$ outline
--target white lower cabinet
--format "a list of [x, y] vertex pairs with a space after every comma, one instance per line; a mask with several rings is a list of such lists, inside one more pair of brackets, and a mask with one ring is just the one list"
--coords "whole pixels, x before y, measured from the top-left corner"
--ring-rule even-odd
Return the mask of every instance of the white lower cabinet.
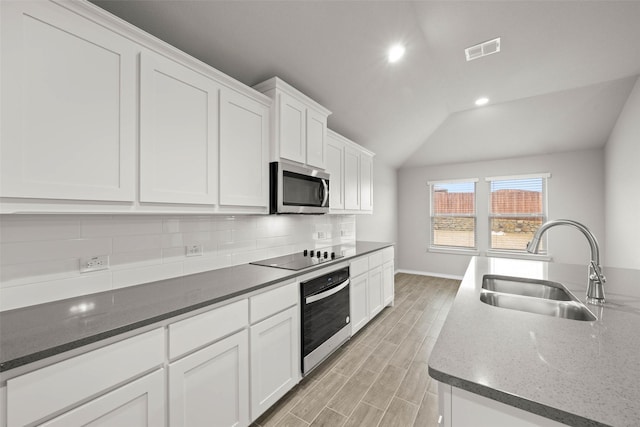
[[524, 427], [559, 427], [565, 425], [560, 423], [527, 411], [451, 386], [447, 384], [438, 383], [439, 396], [440, 426], [447, 427], [483, 426], [502, 427], [509, 427], [513, 426]]
[[376, 316], [384, 308], [383, 299], [383, 270], [381, 265], [370, 270], [368, 277], [368, 291], [369, 313], [370, 319]]
[[96, 427], [150, 427], [163, 426], [165, 422], [165, 377], [163, 368], [123, 386], [40, 425], [47, 427], [91, 426]]
[[224, 427], [235, 426], [247, 426], [249, 421], [248, 334], [246, 329], [170, 364], [169, 369], [169, 418], [171, 427], [208, 425]]
[[351, 279], [350, 288], [350, 303], [351, 315], [352, 335], [359, 331], [363, 327], [364, 327], [369, 320], [368, 299], [367, 293], [368, 283], [368, 276], [366, 273]]
[[357, 258], [351, 262], [350, 267], [351, 282], [350, 287], [350, 299], [351, 315], [352, 335], [356, 333], [388, 305], [393, 305], [394, 298], [393, 247], [389, 247], [379, 251], [374, 252], [368, 256]]
[[386, 306], [393, 303], [394, 299], [394, 261], [388, 261], [383, 266], [382, 278], [383, 282], [383, 305]]
[[265, 411], [291, 389], [300, 380], [300, 359], [299, 320], [298, 307], [294, 306], [251, 326], [250, 334], [251, 356], [251, 419], [255, 420]]

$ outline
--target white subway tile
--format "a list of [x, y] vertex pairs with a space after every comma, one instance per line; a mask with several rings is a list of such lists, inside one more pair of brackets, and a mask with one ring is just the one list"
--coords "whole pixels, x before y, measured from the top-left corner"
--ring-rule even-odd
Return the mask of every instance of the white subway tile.
[[193, 274], [226, 267], [233, 264], [233, 260], [231, 255], [221, 255], [223, 256], [199, 257], [187, 258], [184, 262], [184, 275]]
[[113, 273], [113, 287], [114, 289], [167, 279], [177, 277], [183, 275], [183, 265], [179, 262], [175, 263], [159, 264], [158, 265], [115, 271]]
[[184, 217], [180, 219], [180, 223], [179, 227], [181, 232], [206, 232], [210, 231], [215, 230], [215, 223], [213, 223], [209, 217]]
[[167, 248], [184, 247], [185, 245], [182, 233], [170, 233], [168, 234], [164, 234], [161, 236], [162, 242], [162, 248]]
[[0, 238], [3, 243], [16, 242], [54, 240], [73, 239], [80, 238], [80, 219], [74, 216], [70, 218], [63, 216], [49, 216], [45, 217], [29, 215], [13, 217], [8, 215], [3, 215], [0, 219]]
[[157, 216], [145, 216], [140, 217], [126, 216], [122, 216], [104, 217], [100, 216], [96, 217], [88, 217], [82, 221], [82, 237], [88, 237], [115, 236], [143, 235], [148, 234], [159, 234], [163, 232], [162, 218]]
[[110, 254], [112, 247], [112, 242], [110, 238], [96, 238], [94, 239], [77, 239], [44, 241], [32, 242], [34, 241], [5, 243], [0, 246], [0, 264], [4, 265], [45, 261], [85, 257]]
[[123, 252], [113, 253], [110, 257], [110, 267], [114, 270], [120, 270], [139, 267], [149, 265], [161, 264], [163, 260], [162, 255], [162, 250], [158, 248], [151, 249], [147, 249], [128, 252]]
[[65, 278], [76, 277], [80, 275], [79, 268], [79, 258], [72, 258], [70, 259], [14, 264], [3, 266], [0, 270], [0, 287], [7, 287], [32, 283], [57, 280]]
[[186, 251], [183, 245], [179, 247], [169, 248], [162, 248], [162, 263], [168, 263], [182, 261], [186, 258]]
[[162, 237], [159, 235], [148, 235], [126, 236], [113, 237], [113, 253], [138, 251], [148, 249], [158, 249], [162, 248]]
[[0, 310], [6, 310], [28, 306], [97, 292], [108, 291], [111, 287], [111, 272], [95, 272], [87, 275], [66, 279], [43, 282], [5, 288], [0, 288]]
[[163, 220], [163, 233], [179, 233], [180, 231], [180, 219], [178, 218], [167, 218]]
[[256, 250], [256, 243], [255, 239], [250, 241], [245, 241], [222, 243], [218, 243], [218, 254], [239, 253], [237, 252]]

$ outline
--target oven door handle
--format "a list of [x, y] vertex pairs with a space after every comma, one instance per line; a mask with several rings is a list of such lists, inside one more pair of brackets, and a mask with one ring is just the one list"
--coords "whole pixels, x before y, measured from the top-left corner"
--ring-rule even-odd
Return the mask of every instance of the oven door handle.
[[318, 301], [333, 295], [337, 293], [345, 288], [350, 284], [350, 280], [348, 279], [343, 283], [324, 292], [314, 295], [305, 298], [305, 304], [310, 304], [314, 302]]

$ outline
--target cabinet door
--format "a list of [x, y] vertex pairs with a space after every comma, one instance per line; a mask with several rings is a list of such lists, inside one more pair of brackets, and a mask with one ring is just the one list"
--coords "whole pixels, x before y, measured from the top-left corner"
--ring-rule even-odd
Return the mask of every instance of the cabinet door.
[[171, 427], [212, 425], [217, 426], [245, 426], [249, 424], [248, 409], [249, 384], [248, 377], [248, 331], [244, 330], [209, 346], [169, 365], [169, 417]]
[[261, 414], [278, 400], [298, 382], [300, 374], [299, 316], [297, 307], [293, 307], [251, 326], [251, 346], [251, 414], [252, 420], [257, 419]]
[[306, 109], [305, 105], [293, 98], [283, 93], [279, 94], [279, 133], [280, 157], [299, 162], [304, 163], [306, 159]]
[[53, 3], [47, 2], [1, 2], [2, 125], [1, 148], [1, 196], [9, 197], [114, 201], [133, 201], [135, 197], [135, 150], [136, 56], [135, 45], [126, 39]]
[[368, 295], [369, 309], [369, 317], [372, 318], [380, 312], [384, 306], [383, 303], [383, 271], [382, 266], [379, 266], [369, 271]]
[[327, 156], [326, 169], [330, 176], [330, 208], [333, 210], [339, 210], [344, 209], [344, 195], [343, 191], [344, 185], [344, 157], [343, 144], [328, 137], [327, 144]]
[[373, 211], [373, 158], [367, 154], [360, 154], [360, 210]]
[[221, 92], [220, 113], [220, 150], [219, 173], [220, 190], [219, 201], [221, 205], [268, 207], [268, 190], [269, 181], [268, 170], [268, 129], [269, 111], [268, 107], [234, 91], [225, 89]]
[[383, 305], [386, 306], [394, 302], [394, 265], [393, 261], [390, 262], [386, 262], [383, 266]]
[[369, 321], [368, 298], [368, 275], [366, 273], [351, 279], [350, 288], [350, 307], [351, 315], [352, 335], [362, 328]]
[[218, 104], [218, 86], [214, 81], [180, 64], [156, 54], [144, 52], [141, 58], [140, 133], [140, 202], [153, 202], [203, 204], [215, 204], [217, 200]]
[[152, 427], [165, 425], [165, 397], [164, 370], [160, 369], [138, 380], [134, 381], [91, 401], [79, 407], [42, 424], [43, 427], [88, 426], [95, 427]]
[[344, 153], [344, 201], [345, 209], [360, 209], [360, 189], [359, 185], [360, 175], [360, 152], [352, 147], [345, 146]]
[[312, 109], [307, 109], [306, 120], [306, 164], [322, 169], [325, 169], [326, 165], [326, 150], [327, 146], [326, 135], [327, 119], [326, 115], [319, 113]]

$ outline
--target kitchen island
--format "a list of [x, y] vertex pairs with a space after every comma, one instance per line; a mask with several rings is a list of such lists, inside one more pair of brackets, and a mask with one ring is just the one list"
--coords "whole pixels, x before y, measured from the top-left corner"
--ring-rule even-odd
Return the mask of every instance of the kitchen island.
[[[480, 301], [483, 275], [490, 274], [551, 280], [561, 283], [584, 303], [587, 277], [587, 266], [567, 265], [544, 262], [481, 257], [473, 257], [429, 360], [429, 374], [441, 383], [440, 412], [447, 426], [465, 425], [463, 420], [474, 419], [474, 425], [508, 425], [495, 422], [487, 424], [484, 420], [497, 420], [490, 412], [474, 414], [463, 401], [458, 406], [452, 396], [458, 395], [463, 400], [469, 397], [512, 412], [506, 418], [521, 425], [541, 425], [540, 420], [549, 421], [549, 426], [559, 423], [576, 426], [637, 426], [640, 422], [640, 270], [605, 269], [608, 280], [605, 289], [607, 301], [603, 307], [586, 306], [597, 317], [597, 321], [579, 321], [531, 313], [488, 305]], [[526, 415], [520, 419], [514, 409]]]

